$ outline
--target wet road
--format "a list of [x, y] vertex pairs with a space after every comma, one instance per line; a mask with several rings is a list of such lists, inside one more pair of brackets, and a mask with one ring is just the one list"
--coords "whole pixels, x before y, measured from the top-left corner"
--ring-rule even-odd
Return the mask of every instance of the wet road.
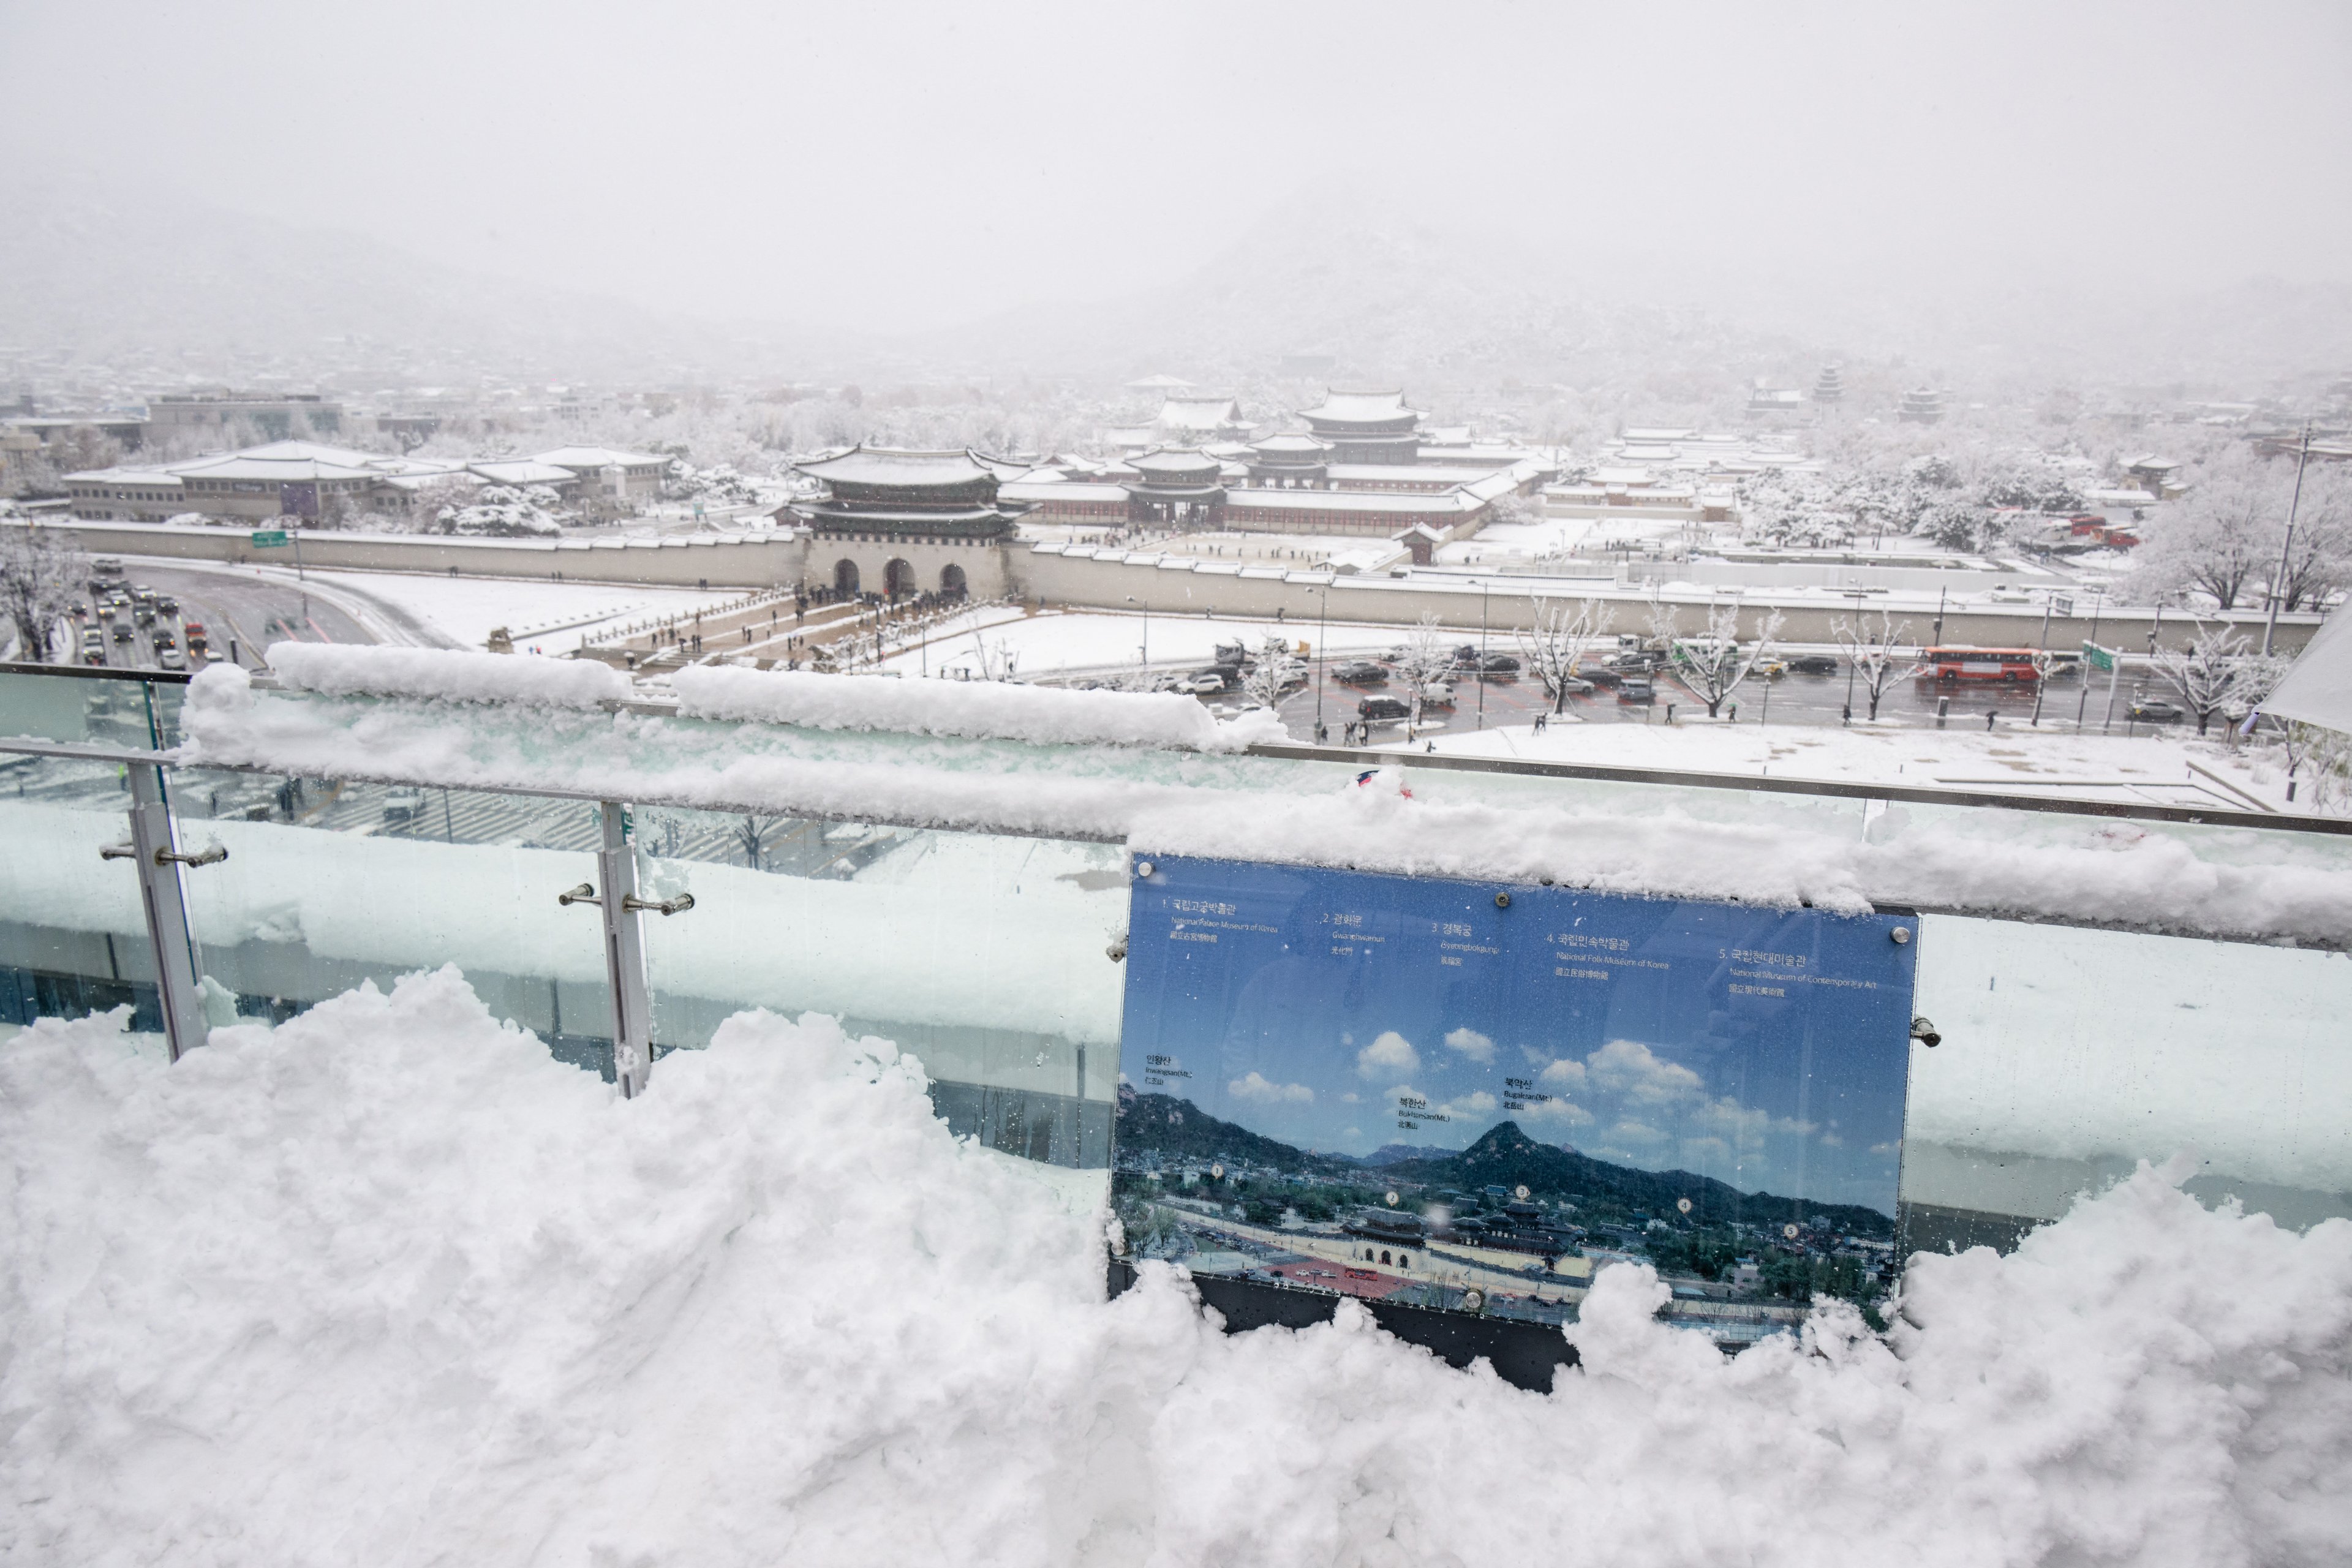
[[[134, 626], [131, 642], [107, 641], [108, 661], [112, 668], [160, 668], [153, 632], [169, 628], [184, 648], [187, 623], [202, 625], [209, 640], [209, 658], [225, 661], [232, 658], [249, 668], [260, 665], [260, 650], [281, 640], [369, 643], [377, 640], [360, 622], [297, 583], [126, 562], [125, 584], [147, 586], [179, 602], [178, 616], [158, 616], [154, 628]], [[204, 660], [191, 658], [190, 668], [200, 668]], [[93, 619], [77, 625], [112, 625]]]

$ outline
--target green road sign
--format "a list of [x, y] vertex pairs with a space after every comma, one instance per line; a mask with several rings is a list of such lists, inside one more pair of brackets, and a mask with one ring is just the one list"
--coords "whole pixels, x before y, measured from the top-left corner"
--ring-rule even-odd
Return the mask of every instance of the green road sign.
[[2112, 671], [2115, 668], [2115, 655], [2113, 651], [2085, 640], [2083, 646], [2085, 661], [2091, 668], [2102, 671]]
[[289, 541], [289, 533], [283, 530], [254, 531], [250, 536], [250, 543], [257, 548], [286, 547]]

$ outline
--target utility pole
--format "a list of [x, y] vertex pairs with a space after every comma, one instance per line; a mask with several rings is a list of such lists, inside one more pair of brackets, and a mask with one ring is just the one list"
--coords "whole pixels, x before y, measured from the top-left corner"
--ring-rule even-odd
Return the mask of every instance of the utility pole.
[[2267, 658], [2272, 652], [2277, 617], [2283, 598], [2284, 583], [2288, 569], [2303, 482], [2311, 446], [2312, 424], [2306, 418], [2299, 444], [2295, 481], [2283, 543], [2279, 567], [2270, 586], [2269, 605], [2262, 647], [2262, 655]]
[[1142, 627], [1140, 650], [1143, 673], [1148, 676], [1149, 658], [1149, 602], [1140, 601], [1135, 595], [1126, 595], [1127, 602], [1139, 604], [1142, 616]]
[[[2085, 646], [2086, 650], [2096, 647], [2100, 617], [2103, 609], [2104, 589], [2094, 589], [2094, 624]], [[2087, 708], [2089, 661], [2087, 656], [2084, 660], [2084, 668], [2082, 695], [2078, 701], [2077, 731], [2079, 734], [2084, 726]]]

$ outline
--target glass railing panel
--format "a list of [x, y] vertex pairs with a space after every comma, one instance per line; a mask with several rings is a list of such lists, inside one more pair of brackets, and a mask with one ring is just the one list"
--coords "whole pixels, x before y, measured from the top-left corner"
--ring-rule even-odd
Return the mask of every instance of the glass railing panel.
[[643, 898], [659, 900], [691, 892], [696, 907], [677, 916], [644, 918], [656, 1053], [705, 1045], [726, 1016], [749, 1008], [834, 1015], [853, 1033], [881, 1036], [919, 1058], [932, 1080], [934, 1104], [951, 1127], [1008, 1152], [1062, 1166], [1107, 1170], [1117, 1076], [1123, 971], [1108, 951], [1125, 930], [1128, 895], [1123, 851], [1115, 846], [642, 806], [632, 814]]
[[596, 807], [585, 803], [457, 790], [424, 789], [211, 770], [183, 770], [169, 776], [170, 795], [183, 847], [198, 851], [216, 842], [230, 852], [226, 862], [188, 869], [184, 878], [201, 986], [214, 1025], [239, 1016], [280, 1020], [369, 980], [386, 990], [400, 975], [455, 963], [492, 1014], [534, 1032], [559, 1058], [610, 1074], [609, 1008], [601, 926], [593, 905], [559, 906], [558, 894], [595, 876]]
[[100, 851], [130, 839], [128, 779], [121, 765], [0, 753], [0, 1024], [25, 1025], [40, 1016], [77, 1017], [129, 1004], [134, 1030], [160, 1030], [153, 955], [144, 920], [136, 868], [127, 860], [105, 860]]
[[2191, 1160], [2188, 1189], [2209, 1204], [2231, 1195], [2294, 1228], [2352, 1210], [2352, 954], [2326, 951], [1933, 915], [1922, 917], [1916, 1007], [1941, 1037], [1935, 1048], [1913, 1042], [1902, 1183], [1907, 1244], [1915, 1249], [2007, 1242], [2034, 1224], [2059, 1217], [2078, 1192], [2098, 1190], [2146, 1161]]
[[160, 683], [123, 675], [33, 672], [20, 669], [0, 670], [0, 737], [108, 745], [143, 750], [177, 745], [180, 736], [179, 720], [186, 691], [184, 682]]

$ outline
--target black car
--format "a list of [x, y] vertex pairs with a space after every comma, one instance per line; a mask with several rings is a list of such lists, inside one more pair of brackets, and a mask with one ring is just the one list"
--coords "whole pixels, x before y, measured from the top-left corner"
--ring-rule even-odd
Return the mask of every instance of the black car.
[[1491, 676], [1516, 676], [1521, 669], [1520, 661], [1513, 657], [1502, 654], [1489, 654], [1478, 664], [1482, 673]]
[[2187, 717], [2186, 710], [2179, 705], [2168, 700], [2148, 699], [2133, 702], [2127, 710], [2128, 718], [2133, 721], [2155, 723], [2169, 723], [2180, 721]]
[[1579, 677], [1592, 687], [1615, 687], [1624, 677], [1622, 672], [1605, 664], [1579, 665]]
[[1342, 683], [1358, 684], [1385, 684], [1389, 672], [1380, 665], [1367, 660], [1353, 660], [1340, 666], [1333, 671], [1333, 679]]
[[1402, 700], [1390, 697], [1370, 697], [1360, 700], [1359, 706], [1360, 718], [1368, 721], [1396, 721], [1408, 719], [1411, 714], [1411, 707]]
[[1835, 675], [1840, 666], [1835, 657], [1827, 655], [1801, 655], [1787, 658], [1786, 667], [1790, 673], [1814, 675]]

